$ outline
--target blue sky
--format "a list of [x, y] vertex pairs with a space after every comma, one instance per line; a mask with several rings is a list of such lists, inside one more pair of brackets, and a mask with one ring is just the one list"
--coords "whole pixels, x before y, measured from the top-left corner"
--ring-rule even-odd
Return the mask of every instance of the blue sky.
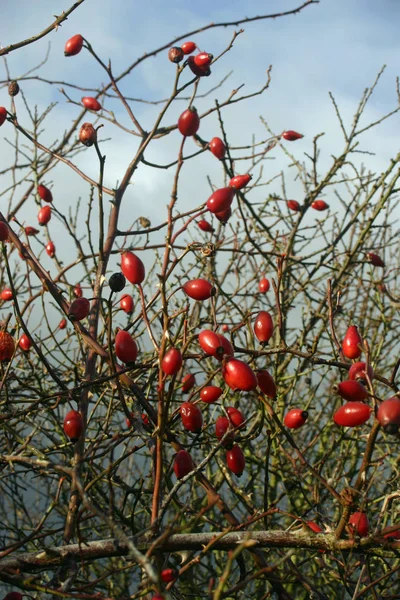
[[[208, 97], [195, 103], [201, 112], [214, 103], [214, 98], [224, 99], [235, 88], [244, 83], [244, 93], [255, 91], [264, 83], [267, 66], [273, 65], [271, 87], [263, 95], [226, 109], [224, 117], [231, 145], [250, 144], [253, 133], [258, 140], [266, 137], [259, 115], [266, 120], [273, 131], [279, 133], [285, 129], [297, 129], [306, 137], [289, 148], [300, 161], [312, 147], [312, 139], [317, 133], [327, 132], [321, 141], [323, 166], [329, 166], [332, 155], [341, 152], [342, 140], [328, 92], [333, 93], [349, 125], [363, 90], [372, 83], [384, 63], [387, 67], [377, 90], [369, 103], [364, 122], [373, 121], [397, 106], [395, 79], [398, 74], [400, 3], [396, 0], [321, 0], [320, 4], [308, 6], [299, 14], [274, 20], [265, 20], [243, 25], [245, 32], [236, 39], [233, 49], [213, 67], [212, 77], [201, 80], [200, 94], [215, 86], [229, 71], [234, 71], [223, 86]], [[43, 77], [89, 86], [97, 86], [107, 81], [105, 73], [95, 64], [87, 51], [67, 59], [62, 55], [65, 41], [77, 32], [85, 36], [106, 63], [110, 57], [116, 75], [143, 53], [157, 48], [178, 36], [212, 22], [229, 21], [243, 17], [293, 9], [301, 3], [294, 0], [249, 1], [227, 0], [191, 2], [181, 0], [140, 2], [129, 0], [86, 0], [60, 29], [39, 42], [12, 53], [7, 59], [12, 78], [18, 77], [42, 60], [51, 41], [50, 57], [39, 73]], [[39, 32], [72, 3], [59, 0], [8, 0], [3, 3], [0, 43], [4, 46]], [[120, 86], [127, 95], [153, 100], [167, 97], [171, 88], [175, 67], [168, 62], [165, 51], [145, 61]], [[141, 168], [135, 176], [134, 185], [127, 195], [133, 198], [126, 218], [131, 214], [133, 202], [139, 214], [147, 214], [155, 223], [160, 217], [160, 207], [168, 203], [173, 171], [157, 171]], [[51, 102], [59, 102], [48, 118], [48, 128], [43, 137], [45, 141], [62, 135], [80, 109], [67, 103], [56, 86], [30, 81], [22, 85], [28, 101], [43, 110]], [[107, 155], [105, 182], [110, 188], [116, 185], [136, 147], [136, 139], [122, 133], [106, 123], [101, 135], [110, 139], [101, 146]], [[197, 160], [194, 173], [199, 176], [194, 185], [193, 171], [188, 168], [182, 179], [181, 197], [182, 207], [204, 202], [209, 194], [206, 174], [218, 185], [222, 182], [219, 164], [206, 153]], [[399, 116], [395, 117], [366, 135], [362, 147], [376, 152], [376, 157], [363, 157], [367, 164], [378, 171], [384, 169], [388, 159], [398, 151], [398, 128]], [[87, 193], [87, 186], [66, 168], [62, 167], [48, 175], [56, 196], [62, 194], [65, 202]], [[191, 37], [204, 50], [218, 54], [228, 45], [235, 27], [213, 29]], [[176, 155], [180, 140], [179, 134], [175, 133], [166, 139], [152, 145], [145, 157], [167, 163]], [[146, 128], [150, 128], [159, 109], [149, 105], [133, 103], [132, 107]], [[93, 152], [78, 156], [74, 162], [96, 179], [98, 164]], [[277, 150], [265, 167], [271, 177], [282, 169], [287, 169], [288, 159]], [[212, 116], [202, 121], [200, 133], [207, 139], [219, 134], [216, 117]], [[185, 101], [175, 103], [167, 113], [165, 124], [175, 123], [185, 106]], [[128, 127], [129, 121], [119, 104], [110, 102], [105, 106], [113, 110]], [[302, 193], [288, 171], [288, 187], [290, 195], [295, 198]], [[1, 144], [0, 155], [7, 161], [10, 149]], [[24, 216], [36, 215], [36, 206], [32, 202]], [[21, 100], [17, 106], [23, 124], [25, 115]], [[78, 101], [83, 93], [71, 90], [71, 96]], [[3, 88], [4, 105], [10, 101]], [[0, 134], [10, 135], [3, 127]]]

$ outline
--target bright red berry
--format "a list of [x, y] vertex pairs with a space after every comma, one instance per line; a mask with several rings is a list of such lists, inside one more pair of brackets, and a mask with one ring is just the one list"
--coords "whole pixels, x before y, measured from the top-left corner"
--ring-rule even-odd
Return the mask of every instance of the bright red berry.
[[45, 186], [41, 184], [39, 184], [37, 190], [38, 194], [41, 199], [42, 200], [49, 203], [53, 201], [53, 199], [52, 192]]
[[210, 223], [208, 221], [204, 220], [201, 220], [197, 222], [198, 227], [202, 230], [202, 231], [211, 233], [215, 230], [214, 229]]
[[358, 381], [361, 383], [367, 383], [367, 373], [368, 371], [368, 376], [371, 381], [374, 377], [374, 372], [372, 367], [368, 364], [368, 370], [365, 362], [361, 361], [352, 364], [349, 370], [348, 375], [349, 379]]
[[366, 256], [370, 263], [374, 266], [385, 268], [385, 264], [383, 260], [376, 254], [372, 252], [368, 252]]
[[[215, 434], [218, 440], [222, 439], [228, 430], [233, 428], [233, 426], [228, 418], [224, 416], [219, 416], [216, 421], [215, 426]], [[223, 445], [226, 447], [232, 447], [235, 437], [234, 433], [233, 431], [228, 434], [224, 440]]]
[[185, 55], [188, 55], [194, 52], [197, 46], [196, 46], [195, 42], [191, 41], [186, 41], [188, 42], [184, 42], [181, 47], [182, 50]]
[[102, 108], [101, 104], [93, 97], [83, 97], [82, 96], [81, 101], [85, 108], [95, 111], [100, 111]]
[[319, 211], [324, 211], [328, 209], [330, 207], [329, 206], [325, 201], [321, 199], [317, 199], [311, 203], [311, 207], [316, 210]]
[[356, 535], [360, 537], [366, 537], [369, 532], [369, 522], [366, 513], [357, 511], [350, 515], [348, 523], [349, 527], [352, 537]]
[[258, 286], [260, 294], [261, 293], [267, 293], [270, 288], [270, 283], [268, 279], [266, 278], [262, 278], [259, 282]]
[[61, 330], [65, 329], [67, 325], [67, 321], [64, 317], [60, 322], [58, 326]]
[[217, 386], [205, 386], [200, 392], [200, 397], [203, 402], [210, 404], [216, 402], [222, 394], [223, 392], [221, 388]]
[[357, 381], [353, 380], [347, 380], [333, 386], [333, 390], [337, 393], [344, 399], [350, 401], [363, 401], [367, 399], [368, 395], [366, 388], [362, 384]]
[[90, 307], [90, 301], [86, 298], [82, 297], [74, 300], [71, 304], [69, 308], [68, 316], [71, 321], [80, 321], [87, 317], [89, 313]]
[[301, 427], [306, 421], [308, 417], [308, 412], [303, 410], [299, 408], [295, 408], [290, 410], [285, 416], [284, 419], [284, 425], [290, 429], [297, 429]]
[[176, 348], [172, 347], [165, 354], [162, 360], [161, 365], [162, 371], [167, 375], [175, 375], [180, 369], [182, 365], [182, 356], [180, 350]]
[[80, 52], [83, 46], [84, 39], [83, 38], [80, 34], [77, 34], [72, 37], [66, 42], [64, 50], [64, 54], [66, 57], [76, 55]]
[[272, 318], [270, 314], [266, 311], [260, 311], [256, 317], [254, 324], [254, 332], [257, 338], [261, 344], [267, 344], [273, 334], [274, 327]]
[[3, 125], [7, 117], [7, 111], [5, 107], [1, 106], [0, 107], [0, 126]]
[[342, 406], [335, 412], [334, 417], [334, 421], [337, 425], [347, 427], [355, 427], [364, 424], [370, 417], [371, 412], [371, 408], [366, 404], [362, 402], [348, 402]]
[[121, 298], [120, 303], [120, 307], [125, 313], [130, 314], [132, 313], [134, 308], [133, 299], [131, 295], [126, 294]]
[[190, 454], [185, 450], [180, 450], [176, 455], [174, 459], [174, 464], [173, 466], [174, 472], [177, 478], [180, 479], [184, 477], [194, 469], [194, 465]]
[[49, 257], [53, 258], [55, 255], [55, 246], [53, 242], [51, 241], [49, 241], [46, 246], [45, 249]]
[[162, 594], [158, 593], [156, 593], [152, 598], [151, 600], [165, 600], [165, 598]]
[[66, 414], [64, 421], [64, 432], [70, 439], [74, 444], [78, 441], [82, 434], [84, 428], [83, 423], [82, 415], [78, 411], [72, 410]]
[[276, 386], [275, 382], [273, 378], [267, 370], [261, 370], [256, 373], [259, 388], [265, 395], [271, 398], [275, 398], [276, 394]]
[[186, 402], [181, 405], [180, 409], [180, 413], [183, 425], [186, 430], [194, 433], [198, 433], [201, 431], [203, 424], [203, 419], [202, 414], [200, 410], [197, 405], [189, 402]]
[[243, 453], [241, 449], [238, 445], [234, 445], [231, 449], [227, 449], [226, 456], [227, 467], [235, 474], [240, 477], [244, 470], [245, 466], [245, 458]]
[[199, 67], [209, 67], [213, 59], [213, 55], [205, 52], [202, 52], [193, 57], [194, 59], [194, 63]]
[[81, 298], [82, 296], [82, 289], [80, 284], [78, 282], [73, 289], [73, 295], [77, 298]]
[[117, 334], [115, 338], [115, 351], [117, 358], [126, 364], [135, 362], [138, 354], [138, 349], [137, 345], [135, 341], [128, 331], [120, 330]]
[[220, 213], [229, 209], [230, 208], [235, 195], [235, 189], [231, 187], [225, 187], [216, 190], [208, 199], [206, 205], [209, 211], [215, 214]]
[[182, 391], [183, 393], [187, 393], [193, 388], [196, 383], [195, 375], [191, 373], [186, 374], [182, 379]]
[[203, 301], [215, 295], [215, 288], [206, 279], [199, 278], [186, 282], [182, 287], [187, 296], [195, 300], [199, 301]]
[[342, 349], [344, 356], [350, 359], [355, 359], [360, 357], [362, 352], [361, 345], [362, 347], [362, 339], [359, 333], [358, 334], [357, 326], [350, 326], [348, 329], [342, 342]]
[[4, 242], [8, 239], [9, 231], [8, 225], [2, 221], [0, 221], [0, 241]]
[[19, 346], [24, 352], [28, 352], [30, 350], [32, 343], [29, 337], [24, 333], [25, 334], [22, 334], [18, 344]]
[[380, 424], [384, 429], [387, 434], [397, 434], [400, 426], [400, 399], [397, 395], [382, 402], [379, 406], [377, 413], [377, 418]]
[[161, 573], [161, 578], [164, 583], [168, 583], [174, 581], [178, 576], [178, 571], [172, 568], [166, 568], [168, 569], [163, 569]]
[[222, 139], [218, 137], [213, 137], [209, 143], [209, 149], [214, 156], [220, 160], [224, 158], [226, 153], [226, 147]]
[[247, 186], [247, 185], [250, 181], [252, 179], [252, 175], [248, 174], [243, 174], [245, 175], [237, 175], [230, 179], [229, 186], [233, 187], [234, 189], [239, 190]]
[[313, 521], [305, 521], [305, 523], [313, 532], [317, 534], [323, 532], [322, 528], [316, 523]]
[[234, 427], [241, 427], [245, 421], [245, 419], [241, 411], [234, 407], [227, 407], [226, 410], [228, 414], [229, 419]]
[[255, 374], [248, 364], [237, 359], [230, 359], [225, 364], [222, 371], [223, 377], [226, 383], [232, 390], [251, 391], [256, 389], [258, 383]]
[[187, 137], [195, 135], [199, 128], [200, 124], [200, 119], [196, 110], [193, 106], [183, 112], [180, 116], [178, 120], [178, 128], [181, 134]]
[[288, 131], [283, 132], [281, 137], [282, 137], [287, 141], [295, 141], [304, 137], [303, 135], [295, 131], [291, 130], [286, 130]]
[[145, 268], [143, 263], [140, 258], [128, 250], [121, 255], [121, 270], [123, 274], [130, 283], [135, 284], [140, 284], [144, 281], [145, 277]]
[[13, 296], [13, 293], [11, 289], [7, 287], [3, 289], [0, 295], [0, 296], [3, 301], [8, 301], [12, 300]]
[[51, 208], [49, 205], [45, 205], [39, 210], [38, 217], [38, 222], [40, 226], [44, 226], [45, 225], [50, 221], [51, 217]]
[[293, 211], [296, 212], [297, 212], [301, 211], [301, 207], [298, 201], [294, 200], [288, 200], [287, 203], [288, 208]]

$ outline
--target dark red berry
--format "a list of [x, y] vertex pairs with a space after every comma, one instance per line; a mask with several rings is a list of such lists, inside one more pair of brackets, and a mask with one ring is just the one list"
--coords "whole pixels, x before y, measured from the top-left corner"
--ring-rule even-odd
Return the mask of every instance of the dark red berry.
[[298, 201], [294, 200], [288, 200], [287, 203], [288, 208], [293, 211], [296, 212], [297, 212], [301, 211], [301, 207]]
[[82, 297], [74, 300], [71, 304], [69, 309], [68, 316], [71, 321], [80, 321], [87, 317], [89, 313], [90, 309], [90, 301], [86, 298]]
[[185, 450], [180, 450], [176, 455], [174, 459], [174, 464], [173, 466], [174, 472], [177, 478], [180, 479], [184, 477], [194, 469], [194, 465], [191, 457], [189, 453]]
[[168, 569], [163, 569], [161, 573], [161, 578], [164, 583], [168, 583], [174, 581], [178, 576], [178, 571], [172, 568], [166, 568]]
[[200, 410], [197, 405], [189, 402], [186, 402], [181, 405], [180, 409], [180, 413], [183, 425], [186, 430], [194, 433], [198, 433], [202, 430], [203, 420], [202, 414]]
[[245, 420], [245, 419], [241, 411], [234, 407], [227, 407], [226, 409], [230, 421], [235, 428], [239, 428], [244, 424]]
[[276, 386], [275, 382], [273, 378], [267, 370], [261, 370], [256, 373], [259, 388], [265, 395], [271, 398], [275, 398], [276, 394]]
[[204, 220], [201, 220], [197, 222], [198, 227], [202, 230], [202, 231], [211, 233], [215, 230], [214, 229], [210, 223], [208, 221]]
[[380, 424], [384, 429], [386, 433], [392, 435], [397, 434], [400, 426], [400, 399], [397, 395], [382, 402], [379, 407], [377, 413], [377, 418]]
[[180, 116], [178, 120], [178, 128], [181, 134], [187, 137], [195, 135], [199, 128], [200, 124], [200, 119], [196, 110], [193, 106], [183, 112]]
[[53, 201], [53, 199], [52, 192], [45, 186], [41, 184], [39, 184], [37, 190], [38, 194], [41, 199], [42, 200], [49, 203]]
[[[224, 416], [219, 416], [216, 421], [215, 426], [215, 434], [218, 440], [222, 439], [228, 430], [233, 428], [233, 426], [228, 418]], [[226, 447], [232, 447], [235, 437], [233, 430], [225, 438], [223, 444]]]
[[38, 234], [39, 232], [40, 231], [31, 226], [26, 226], [24, 230], [26, 235], [29, 236], [33, 236]]
[[353, 380], [347, 380], [333, 386], [333, 390], [337, 393], [344, 399], [350, 401], [363, 401], [367, 399], [368, 395], [366, 388], [362, 384], [357, 381]]
[[190, 56], [187, 61], [187, 63], [192, 73], [198, 77], [208, 76], [211, 74], [211, 70], [209, 66], [200, 66], [196, 65], [195, 61], [193, 56]]
[[291, 130], [286, 130], [288, 131], [283, 132], [282, 137], [287, 141], [295, 141], [304, 137], [303, 135], [295, 131]]
[[222, 225], [225, 225], [232, 215], [232, 210], [230, 206], [228, 209], [215, 213], [215, 217], [220, 221]]
[[182, 391], [183, 393], [187, 393], [193, 388], [196, 383], [195, 375], [191, 373], [189, 373], [182, 378]]
[[116, 355], [118, 359], [127, 364], [135, 362], [138, 354], [138, 350], [137, 345], [135, 341], [128, 331], [120, 330], [117, 334], [115, 338], [115, 349]]
[[376, 254], [372, 252], [368, 252], [367, 255], [366, 255], [370, 263], [374, 266], [385, 268], [385, 264], [383, 260]]
[[74, 444], [78, 441], [82, 434], [84, 428], [82, 416], [79, 411], [71, 410], [66, 415], [64, 421], [64, 432], [70, 439]]
[[368, 364], [368, 370], [365, 362], [361, 361], [352, 364], [349, 370], [348, 375], [349, 379], [352, 380], [360, 381], [360, 383], [367, 383], [367, 373], [368, 371], [368, 376], [371, 381], [374, 377], [374, 372], [372, 367]]
[[83, 38], [80, 34], [77, 34], [72, 37], [66, 42], [64, 50], [64, 54], [66, 57], [76, 55], [80, 52], [83, 46], [84, 39]]
[[220, 160], [224, 158], [226, 153], [226, 147], [222, 139], [218, 137], [213, 137], [209, 143], [209, 149], [214, 156]]
[[233, 473], [240, 477], [244, 470], [245, 466], [245, 458], [243, 453], [240, 447], [235, 444], [231, 449], [227, 450], [226, 454], [226, 458], [227, 466]]
[[0, 221], [0, 241], [4, 242], [8, 239], [9, 231], [8, 225], [2, 221]]

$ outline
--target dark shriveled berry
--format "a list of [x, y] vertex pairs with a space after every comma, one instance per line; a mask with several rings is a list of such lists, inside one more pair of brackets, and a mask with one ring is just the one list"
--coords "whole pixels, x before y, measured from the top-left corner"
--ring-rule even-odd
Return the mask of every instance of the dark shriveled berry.
[[173, 63], [177, 63], [181, 62], [184, 57], [184, 53], [181, 47], [171, 47], [168, 53], [168, 59]]
[[20, 91], [19, 84], [16, 82], [18, 81], [11, 81], [8, 87], [8, 92], [11, 97], [12, 97], [16, 96], [19, 92]]
[[115, 272], [117, 273], [112, 274], [108, 282], [110, 287], [113, 292], [118, 292], [123, 290], [126, 284], [126, 279], [124, 275], [120, 272]]

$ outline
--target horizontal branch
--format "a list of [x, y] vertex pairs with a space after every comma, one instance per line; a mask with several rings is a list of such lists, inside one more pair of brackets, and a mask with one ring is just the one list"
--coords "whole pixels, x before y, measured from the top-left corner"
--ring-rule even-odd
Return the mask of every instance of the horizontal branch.
[[[264, 548], [278, 547], [283, 548], [298, 548], [314, 550], [337, 551], [350, 551], [354, 553], [363, 553], [371, 555], [382, 555], [386, 552], [391, 553], [400, 549], [400, 541], [389, 542], [377, 536], [372, 536], [358, 540], [349, 539], [341, 540], [336, 539], [333, 534], [308, 534], [303, 531], [295, 533], [278, 530], [278, 531], [229, 532], [182, 534], [172, 534], [166, 540], [162, 537], [159, 546], [156, 539], [146, 536], [135, 537], [130, 538], [140, 552], [145, 552], [152, 546], [153, 550], [165, 552], [179, 552], [184, 550], [199, 551], [209, 544], [211, 550], [231, 550], [246, 541], [253, 541], [253, 547]], [[24, 572], [34, 572], [57, 567], [63, 564], [72, 557], [82, 560], [95, 560], [103, 558], [129, 555], [129, 549], [127, 544], [115, 538], [49, 548], [38, 552], [22, 553], [13, 557], [0, 560], [0, 578], [2, 573], [13, 571]]]

